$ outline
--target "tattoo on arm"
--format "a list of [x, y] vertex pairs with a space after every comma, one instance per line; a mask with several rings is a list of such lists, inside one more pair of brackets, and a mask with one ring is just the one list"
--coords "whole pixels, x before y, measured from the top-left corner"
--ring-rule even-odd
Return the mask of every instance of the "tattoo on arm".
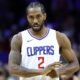
[[16, 35], [12, 38], [11, 45], [11, 50], [9, 56], [9, 64], [13, 63], [11, 64], [15, 63], [13, 64], [18, 64], [19, 65], [21, 61], [21, 55], [20, 51], [21, 45], [21, 40], [19, 36], [17, 35]]
[[31, 70], [24, 67], [20, 66], [21, 60], [21, 40], [20, 35], [16, 35], [12, 38], [11, 45], [11, 50], [9, 56], [9, 65], [8, 69], [9, 67], [9, 72], [13, 75], [25, 77], [29, 77], [36, 76], [42, 74], [37, 70]]

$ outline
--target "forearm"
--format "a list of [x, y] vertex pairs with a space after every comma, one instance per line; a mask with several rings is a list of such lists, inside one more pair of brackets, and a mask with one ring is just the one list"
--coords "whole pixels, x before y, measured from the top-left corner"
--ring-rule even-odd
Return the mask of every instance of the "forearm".
[[41, 74], [42, 73], [37, 70], [33, 70], [29, 69], [16, 65], [10, 65], [12, 66], [8, 66], [9, 70], [9, 72], [13, 75], [24, 77], [29, 77], [36, 76]]
[[66, 65], [65, 65], [61, 67], [58, 69], [57, 68], [57, 72], [58, 72], [60, 76], [63, 75], [67, 75], [71, 74], [69, 75], [76, 73], [74, 72], [78, 71], [79, 67], [78, 63], [71, 63]]

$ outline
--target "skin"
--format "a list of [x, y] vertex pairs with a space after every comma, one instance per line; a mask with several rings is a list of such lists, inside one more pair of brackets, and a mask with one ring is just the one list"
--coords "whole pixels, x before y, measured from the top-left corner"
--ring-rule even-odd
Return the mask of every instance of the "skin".
[[0, 75], [0, 80], [6, 80], [4, 75]]
[[[21, 51], [22, 40], [20, 32], [19, 34], [15, 35], [12, 39], [11, 44], [11, 48], [9, 56], [9, 68], [8, 69], [10, 72], [11, 73], [18, 76], [29, 77], [34, 76], [41, 75], [47, 72], [47, 74], [50, 70], [47, 71], [47, 69], [45, 69], [42, 71], [34, 70], [30, 70], [26, 68], [19, 66], [21, 61], [21, 53], [20, 55]], [[48, 32], [47, 28], [43, 27], [44, 20], [46, 19], [46, 15], [44, 13], [44, 16], [39, 8], [36, 9], [36, 15], [35, 13], [35, 8], [33, 8], [33, 10], [34, 12], [32, 12], [31, 8], [28, 12], [28, 16], [27, 14], [28, 21], [30, 25], [32, 28], [29, 29], [29, 30], [32, 34], [37, 35], [38, 34], [37, 38], [38, 37], [41, 37], [39, 36], [43, 37], [44, 36], [46, 32]], [[37, 24], [36, 28], [35, 25], [35, 24]], [[44, 31], [45, 29], [45, 33]], [[32, 15], [33, 14], [35, 15]]]
[[[62, 67], [59, 66], [58, 70], [57, 68], [56, 71], [58, 74], [59, 75], [62, 77], [67, 78], [65, 77], [69, 77], [74, 73], [79, 70], [79, 64], [75, 54], [71, 47], [71, 44], [68, 38], [65, 34], [58, 32], [56, 32], [57, 36], [58, 43], [60, 47], [61, 48], [60, 53], [64, 58], [65, 59], [67, 60], [68, 64], [66, 65], [62, 65]], [[53, 68], [53, 64], [49, 65], [50, 68], [52, 66]], [[48, 75], [50, 75], [49, 73]], [[52, 77], [52, 74], [51, 75]]]
[[35, 8], [32, 8], [28, 9], [27, 18], [30, 26], [33, 32], [37, 32], [37, 34], [40, 30], [41, 31], [40, 34], [42, 32], [44, 24], [44, 22], [46, 19], [46, 13], [42, 13], [41, 8], [39, 7]]
[[[11, 50], [9, 56], [9, 65], [8, 69], [11, 74], [19, 76], [26, 77], [36, 76], [42, 74], [42, 72], [37, 70], [33, 70], [25, 68], [26, 67], [19, 66], [21, 61], [21, 54], [20, 53], [22, 41], [21, 38], [21, 34], [17, 34], [19, 35], [15, 35], [12, 40], [11, 43]], [[45, 71], [46, 71], [46, 70], [45, 69]]]
[[[21, 50], [22, 40], [21, 33], [19, 33], [13, 36], [11, 43], [11, 50], [9, 56], [9, 69], [10, 73], [16, 75], [24, 77], [28, 77], [40, 75], [47, 75], [53, 78], [57, 76], [60, 76], [70, 74], [68, 73], [72, 74], [78, 70], [79, 68], [78, 60], [77, 59], [75, 55], [73, 50], [72, 50], [70, 41], [69, 40], [66, 35], [57, 31], [56, 30], [56, 35], [59, 46], [61, 48], [60, 53], [67, 61], [68, 63], [69, 64], [65, 66], [64, 64], [62, 67], [58, 67], [58, 68], [57, 70], [54, 66], [54, 64], [52, 64], [48, 66], [42, 70], [33, 70], [25, 68], [20, 66], [21, 58]], [[41, 7], [35, 7], [37, 8], [32, 8], [28, 9], [27, 19], [28, 19], [29, 24], [31, 28], [28, 29], [28, 30], [31, 34], [37, 38], [42, 38], [44, 36], [48, 33], [48, 28], [45, 27], [44, 23], [46, 19], [46, 13], [43, 13], [40, 8]], [[55, 64], [58, 65], [60, 65], [60, 63]]]

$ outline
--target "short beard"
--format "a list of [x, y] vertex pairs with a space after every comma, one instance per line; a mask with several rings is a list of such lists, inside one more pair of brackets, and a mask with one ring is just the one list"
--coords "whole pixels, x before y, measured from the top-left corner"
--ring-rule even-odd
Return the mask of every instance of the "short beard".
[[32, 26], [32, 30], [35, 32], [37, 32], [41, 31], [42, 27], [43, 29], [43, 25], [41, 25], [39, 29], [34, 29]]

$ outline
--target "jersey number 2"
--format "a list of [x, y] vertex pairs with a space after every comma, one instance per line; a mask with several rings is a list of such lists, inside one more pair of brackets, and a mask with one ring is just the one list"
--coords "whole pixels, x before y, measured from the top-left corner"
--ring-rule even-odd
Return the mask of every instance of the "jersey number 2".
[[45, 66], [41, 66], [44, 62], [44, 57], [38, 57], [38, 61], [40, 61], [40, 63], [38, 65], [38, 69], [43, 69], [44, 67]]

